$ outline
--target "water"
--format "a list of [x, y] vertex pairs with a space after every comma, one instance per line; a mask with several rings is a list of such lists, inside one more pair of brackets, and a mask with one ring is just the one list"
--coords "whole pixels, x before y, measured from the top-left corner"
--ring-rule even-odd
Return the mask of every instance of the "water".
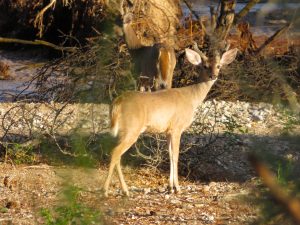
[[[274, 3], [258, 3], [253, 7], [251, 8], [250, 13], [257, 12], [261, 12], [259, 13], [265, 14], [275, 10], [282, 9], [294, 9], [294, 10], [300, 7], [300, 3], [280, 3], [282, 4]], [[202, 1], [198, 1], [193, 4], [193, 8], [197, 13], [198, 15], [202, 16], [206, 16], [210, 15], [209, 11], [209, 7], [213, 5], [216, 9], [219, 3], [215, 2], [205, 3]], [[237, 3], [236, 6], [235, 11], [238, 12], [243, 9], [246, 5], [246, 3]], [[189, 10], [183, 2], [182, 8], [183, 6], [183, 12], [185, 16], [189, 15], [190, 11]]]
[[23, 55], [22, 53], [15, 51], [11, 52], [0, 50], [0, 61], [4, 63], [9, 66], [9, 71], [10, 79], [6, 80], [0, 80], [0, 102], [6, 101], [10, 101], [13, 97], [15, 95], [21, 92], [25, 94], [31, 93], [34, 89], [34, 83], [28, 84], [37, 73], [38, 70], [44, 63], [42, 59], [37, 57]]
[[[252, 32], [259, 34], [265, 34], [269, 35], [273, 33], [281, 27], [289, 22], [293, 22], [294, 24], [292, 31], [295, 32], [300, 32], [300, 24], [299, 20], [300, 8], [300, 3], [281, 3], [267, 2], [265, 3], [258, 3], [252, 7], [245, 19], [247, 21], [250, 23]], [[209, 1], [193, 0], [193, 9], [199, 16], [210, 17], [210, 6], [218, 7], [218, 1]], [[246, 5], [246, 3], [237, 3], [235, 10], [236, 13], [240, 12]], [[183, 2], [182, 7], [184, 16], [187, 16], [191, 13]]]

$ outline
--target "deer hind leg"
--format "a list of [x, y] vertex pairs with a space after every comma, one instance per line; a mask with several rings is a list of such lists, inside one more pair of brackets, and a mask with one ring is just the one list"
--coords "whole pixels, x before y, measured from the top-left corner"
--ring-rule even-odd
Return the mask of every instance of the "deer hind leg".
[[119, 177], [119, 181], [120, 181], [123, 192], [128, 196], [129, 196], [129, 193], [128, 188], [123, 175], [121, 168], [121, 164], [120, 159], [119, 161], [116, 166], [117, 166], [118, 175]]
[[112, 176], [115, 166], [117, 167], [117, 170], [122, 189], [124, 193], [128, 196], [129, 194], [128, 190], [121, 168], [121, 157], [131, 146], [137, 139], [138, 135], [136, 138], [124, 138], [120, 139], [119, 144], [113, 149], [111, 159], [109, 170], [106, 180], [104, 184], [104, 192], [105, 196], [108, 196], [108, 191]]

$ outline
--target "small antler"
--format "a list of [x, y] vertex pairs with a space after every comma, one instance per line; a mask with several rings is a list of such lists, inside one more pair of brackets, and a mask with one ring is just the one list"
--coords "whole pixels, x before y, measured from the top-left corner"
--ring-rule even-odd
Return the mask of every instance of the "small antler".
[[193, 42], [193, 48], [200, 56], [203, 61], [207, 62], [208, 61], [208, 57], [198, 48], [198, 44], [194, 41]]

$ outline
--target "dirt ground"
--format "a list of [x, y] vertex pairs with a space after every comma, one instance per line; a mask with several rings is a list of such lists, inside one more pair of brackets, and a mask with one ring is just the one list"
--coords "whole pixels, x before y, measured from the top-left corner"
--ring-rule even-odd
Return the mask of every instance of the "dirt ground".
[[[192, 177], [183, 172], [180, 177], [180, 183], [182, 187], [182, 192], [178, 194], [170, 194], [167, 189], [169, 169], [157, 170], [144, 166], [134, 167], [124, 164], [124, 174], [131, 193], [131, 197], [124, 197], [121, 192], [117, 176], [114, 176], [109, 197], [105, 198], [101, 190], [107, 171], [107, 165], [99, 165], [95, 168], [86, 169], [69, 166], [58, 166], [43, 164], [29, 166], [25, 165], [0, 164], [0, 224], [45, 224], [45, 217], [41, 216], [41, 209], [52, 209], [67, 202], [63, 191], [71, 186], [79, 188], [77, 200], [86, 206], [101, 211], [101, 220], [95, 224], [251, 224], [255, 224], [260, 216], [259, 206], [255, 200], [259, 195], [258, 189], [263, 186], [255, 174], [247, 159], [247, 153], [259, 142], [255, 143], [251, 140], [257, 140], [264, 145], [265, 150], [292, 160], [299, 164], [300, 156], [299, 146], [284, 139], [277, 134], [281, 128], [278, 123], [266, 124], [268, 123], [253, 123], [247, 135], [239, 135], [239, 141], [232, 145], [228, 151], [219, 154], [220, 148], [216, 147], [220, 144], [216, 140], [215, 147], [209, 148], [209, 152], [200, 152], [190, 156], [198, 159], [199, 168], [193, 167]], [[183, 168], [189, 161], [182, 158], [179, 167]], [[190, 137], [186, 134], [182, 140], [187, 141]], [[224, 138], [219, 141], [224, 143]]]
[[209, 183], [185, 181], [181, 180], [181, 184], [183, 189], [181, 194], [168, 194], [165, 186], [167, 183], [167, 174], [154, 173], [146, 169], [135, 170], [127, 168], [125, 173], [131, 192], [132, 196], [125, 198], [119, 193], [118, 184], [115, 179], [113, 183], [112, 190], [114, 190], [108, 198], [103, 198], [101, 192], [101, 188], [106, 170], [104, 169], [90, 169], [86, 171], [81, 169], [71, 168], [54, 167], [46, 165], [30, 166], [14, 166], [4, 164], [0, 165], [1, 177], [1, 194], [0, 201], [1, 207], [0, 220], [1, 224], [42, 224], [44, 221], [40, 214], [41, 208], [50, 208], [60, 203], [62, 189], [66, 182], [66, 178], [70, 184], [72, 183], [82, 188], [79, 199], [88, 205], [92, 205], [97, 209], [104, 213], [105, 221], [110, 224], [178, 224], [243, 224], [254, 220], [257, 216], [257, 210], [256, 206], [248, 202], [240, 202], [242, 196], [248, 195], [253, 182], [240, 183], [236, 182], [209, 182]]

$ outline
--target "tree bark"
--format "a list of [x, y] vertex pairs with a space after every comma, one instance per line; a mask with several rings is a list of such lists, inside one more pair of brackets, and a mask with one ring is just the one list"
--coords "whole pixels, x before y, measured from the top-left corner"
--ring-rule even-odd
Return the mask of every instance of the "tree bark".
[[251, 8], [259, 2], [261, 1], [259, 0], [252, 0], [250, 1], [249, 1], [247, 5], [238, 13], [235, 15], [234, 24], [238, 23], [240, 19], [247, 15]]
[[220, 14], [218, 18], [215, 32], [218, 40], [225, 40], [231, 28], [232, 24], [234, 20], [235, 12], [235, 8], [236, 4], [235, 0], [222, 0], [221, 3], [221, 5]]
[[278, 30], [270, 37], [257, 49], [256, 54], [260, 54], [267, 46], [279, 36], [290, 28], [291, 24], [288, 24]]

